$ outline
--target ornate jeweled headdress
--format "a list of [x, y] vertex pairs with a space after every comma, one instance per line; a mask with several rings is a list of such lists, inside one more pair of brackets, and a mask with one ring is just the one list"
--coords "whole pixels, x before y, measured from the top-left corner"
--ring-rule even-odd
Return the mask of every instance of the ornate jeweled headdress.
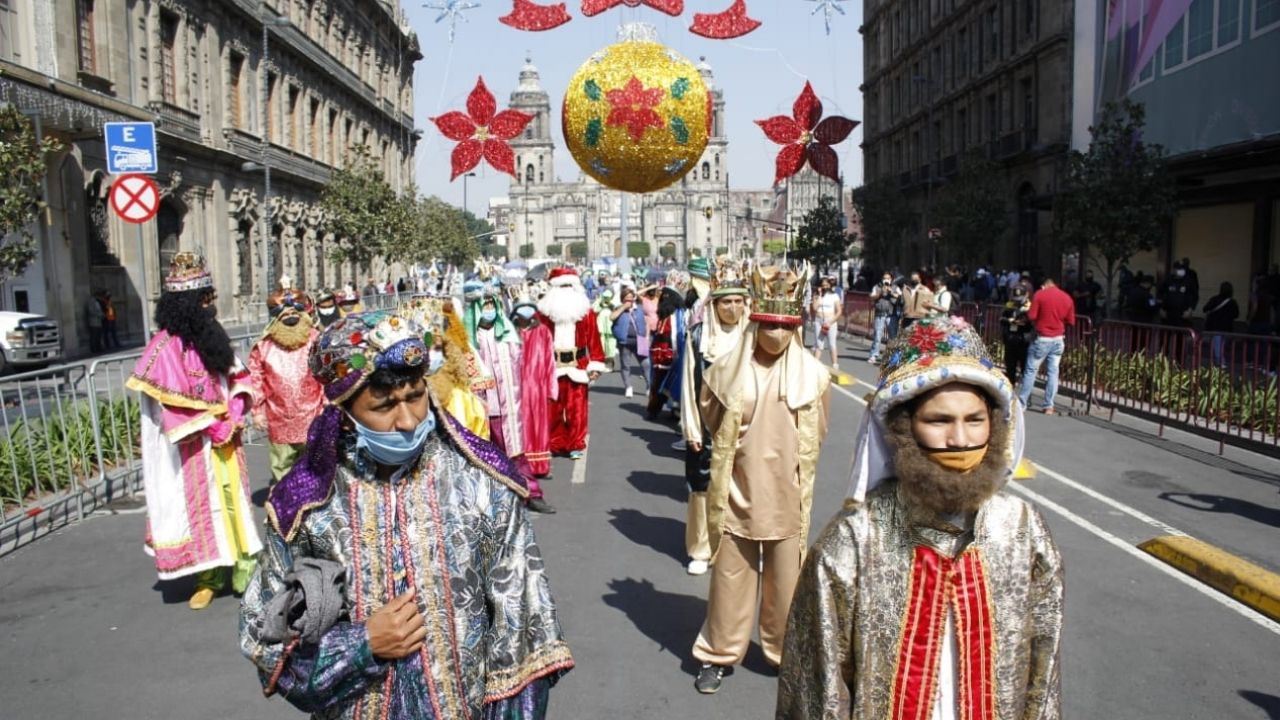
[[203, 257], [193, 252], [184, 251], [176, 254], [171, 261], [169, 270], [163, 283], [163, 291], [168, 292], [183, 292], [193, 290], [213, 288], [213, 278], [207, 269]]
[[750, 292], [746, 285], [746, 270], [740, 262], [727, 255], [721, 255], [716, 260], [715, 273], [711, 281], [711, 297], [719, 297], [727, 295], [749, 295]]
[[806, 262], [798, 273], [787, 268], [770, 267], [753, 269], [751, 276], [751, 292], [753, 299], [753, 310], [749, 319], [758, 322], [774, 322], [783, 324], [798, 325], [802, 324], [805, 291], [810, 269]]
[[341, 404], [355, 395], [377, 369], [384, 367], [410, 368], [422, 365], [432, 344], [431, 334], [414, 320], [384, 311], [371, 311], [348, 315], [327, 328], [319, 337], [309, 357], [309, 366], [312, 374], [324, 387], [326, 397], [334, 404]]

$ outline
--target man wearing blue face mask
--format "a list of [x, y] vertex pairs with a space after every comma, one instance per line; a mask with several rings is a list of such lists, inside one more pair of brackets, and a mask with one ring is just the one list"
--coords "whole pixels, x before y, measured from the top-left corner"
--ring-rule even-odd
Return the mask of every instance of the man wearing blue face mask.
[[259, 571], [244, 594], [239, 636], [243, 653], [254, 662], [266, 693], [280, 693], [300, 710], [334, 718], [498, 717], [519, 720], [544, 718], [552, 685], [574, 665], [559, 626], [542, 559], [522, 502], [529, 492], [502, 450], [467, 431], [447, 413], [437, 411], [428, 385], [432, 336], [414, 321], [383, 312], [348, 315], [321, 335], [310, 357], [311, 374], [323, 385], [328, 406], [310, 428], [306, 454], [268, 495], [268, 531]]

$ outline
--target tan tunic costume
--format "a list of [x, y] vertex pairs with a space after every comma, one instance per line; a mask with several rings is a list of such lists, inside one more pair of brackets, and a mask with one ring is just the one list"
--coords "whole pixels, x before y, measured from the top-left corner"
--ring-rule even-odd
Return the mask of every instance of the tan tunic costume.
[[[708, 664], [729, 665], [740, 663], [750, 642], [758, 600], [760, 605], [760, 638], [766, 659], [774, 665], [780, 662], [787, 614], [806, 544], [814, 478], [820, 444], [825, 434], [829, 395], [829, 376], [825, 368], [794, 340], [772, 366], [764, 367], [754, 361], [755, 325], [749, 326], [740, 349], [709, 367], [702, 399], [703, 416], [712, 435], [712, 478], [709, 494], [710, 542], [715, 563], [708, 602], [708, 617], [692, 651], [696, 659]], [[764, 569], [759, 571], [762, 553]]]

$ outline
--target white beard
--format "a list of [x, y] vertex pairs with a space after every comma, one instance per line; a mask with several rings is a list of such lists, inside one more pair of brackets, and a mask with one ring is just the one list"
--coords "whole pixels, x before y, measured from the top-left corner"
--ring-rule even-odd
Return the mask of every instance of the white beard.
[[552, 287], [538, 302], [537, 306], [539, 311], [557, 325], [566, 323], [573, 324], [585, 317], [590, 309], [590, 301], [583, 290], [572, 287]]

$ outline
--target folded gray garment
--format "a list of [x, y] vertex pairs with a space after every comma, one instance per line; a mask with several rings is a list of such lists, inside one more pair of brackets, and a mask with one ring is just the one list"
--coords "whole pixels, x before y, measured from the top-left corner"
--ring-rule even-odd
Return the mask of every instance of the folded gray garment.
[[265, 610], [261, 638], [267, 642], [282, 643], [298, 637], [303, 644], [318, 645], [322, 637], [345, 613], [345, 567], [340, 562], [317, 558], [300, 558], [295, 561], [292, 568], [285, 578], [285, 588], [271, 599]]

